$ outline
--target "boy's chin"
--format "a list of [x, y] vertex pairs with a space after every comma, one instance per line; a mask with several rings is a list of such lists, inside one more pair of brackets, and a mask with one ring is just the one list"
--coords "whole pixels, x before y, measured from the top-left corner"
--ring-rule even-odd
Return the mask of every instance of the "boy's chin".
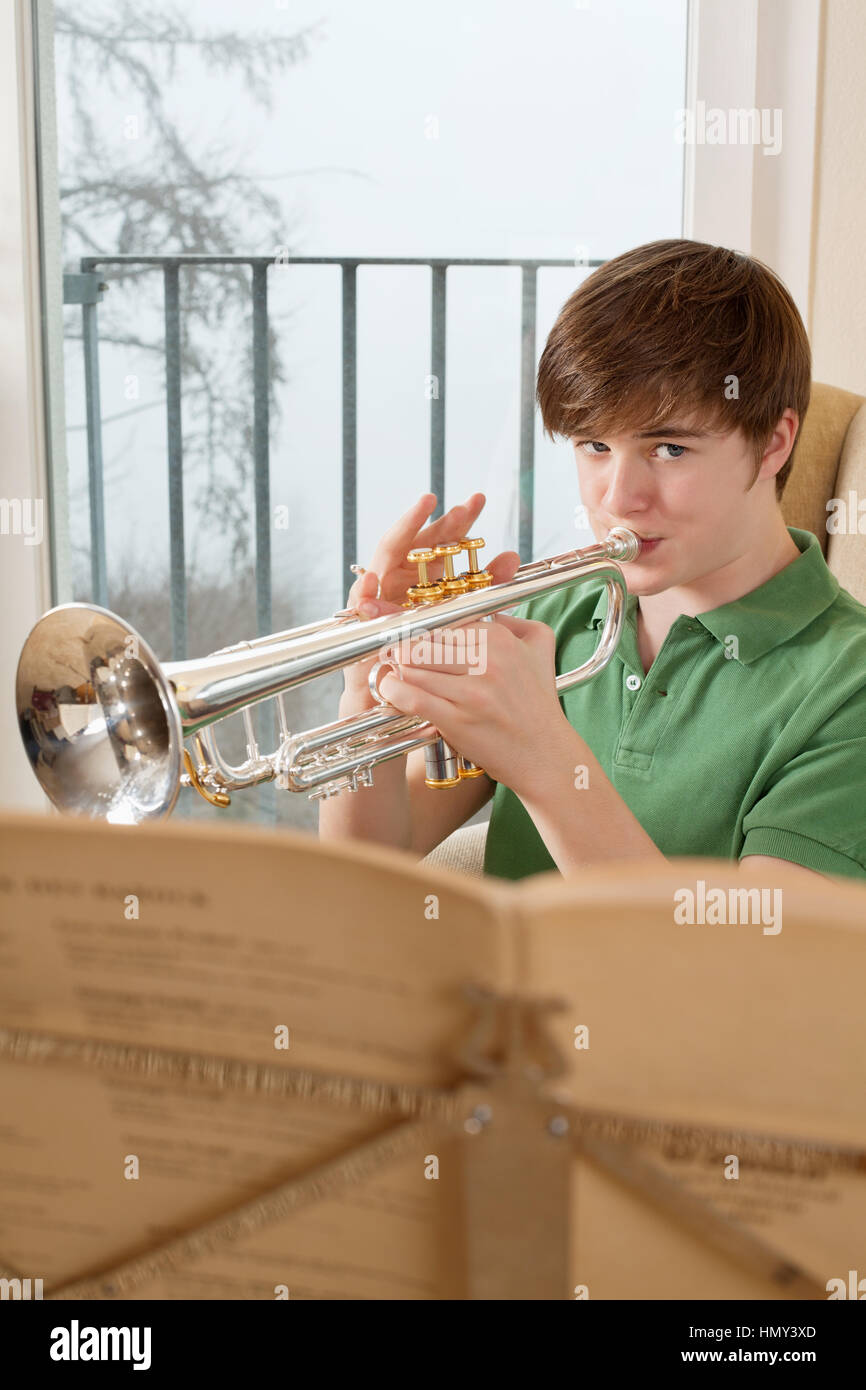
[[670, 583], [662, 579], [653, 580], [648, 578], [642, 580], [632, 576], [624, 569], [623, 573], [627, 580], [627, 591], [629, 596], [640, 597], [648, 597], [662, 592], [671, 587]]

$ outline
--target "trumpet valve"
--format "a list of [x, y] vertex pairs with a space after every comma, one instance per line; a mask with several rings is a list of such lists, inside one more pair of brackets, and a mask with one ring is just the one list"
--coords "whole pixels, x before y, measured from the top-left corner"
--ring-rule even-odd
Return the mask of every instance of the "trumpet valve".
[[455, 576], [453, 568], [454, 557], [460, 554], [463, 548], [462, 543], [456, 542], [435, 546], [435, 555], [443, 560], [444, 574], [441, 582], [445, 598], [451, 598], [469, 591], [469, 586], [464, 578]]
[[458, 777], [461, 779], [470, 779], [479, 777], [485, 775], [485, 770], [462, 756], [458, 756]]
[[419, 572], [418, 583], [407, 588], [407, 602], [402, 606], [409, 607], [439, 601], [445, 596], [443, 584], [439, 581], [433, 581], [428, 578], [427, 565], [436, 558], [436, 551], [431, 548], [414, 550], [409, 552], [407, 558], [409, 562], [418, 566]]
[[478, 537], [463, 537], [459, 543], [461, 549], [466, 551], [470, 570], [464, 572], [461, 577], [469, 590], [479, 589], [483, 587], [487, 587], [493, 583], [493, 576], [485, 569], [479, 569], [477, 552], [485, 543], [485, 539]]

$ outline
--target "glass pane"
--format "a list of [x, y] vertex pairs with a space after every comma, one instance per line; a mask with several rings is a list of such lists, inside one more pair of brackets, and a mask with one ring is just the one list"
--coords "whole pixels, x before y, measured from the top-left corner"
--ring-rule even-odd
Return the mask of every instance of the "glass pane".
[[[239, 3], [235, 0], [147, 0], [118, 10], [100, 0], [77, 0], [54, 10], [61, 245], [48, 248], [65, 270], [64, 361], [65, 439], [53, 443], [68, 470], [72, 592], [57, 597], [105, 603], [139, 630], [162, 660], [205, 654], [230, 643], [324, 617], [344, 604], [346, 564], [369, 562], [379, 534], [427, 488], [438, 461], [434, 426], [444, 424], [444, 505], [482, 489], [490, 499], [478, 527], [491, 553], [518, 545], [521, 422], [535, 382], [521, 380], [522, 261], [538, 265], [535, 358], [563, 301], [589, 271], [577, 261], [606, 259], [633, 245], [681, 233], [683, 148], [673, 136], [685, 86], [686, 0], [537, 0], [537, 4], [443, 0], [432, 10], [397, 0]], [[534, 554], [551, 554], [589, 538], [574, 525], [579, 498], [569, 446], [544, 440], [535, 422]], [[315, 806], [268, 788], [235, 793], [231, 814], [314, 826]], [[313, 727], [336, 717], [339, 675], [292, 691], [286, 702], [292, 729]], [[433, 260], [461, 262], [446, 271], [443, 379], [432, 382]], [[245, 736], [237, 717], [224, 732], [227, 758], [245, 757]], [[190, 791], [174, 814], [216, 815]]]

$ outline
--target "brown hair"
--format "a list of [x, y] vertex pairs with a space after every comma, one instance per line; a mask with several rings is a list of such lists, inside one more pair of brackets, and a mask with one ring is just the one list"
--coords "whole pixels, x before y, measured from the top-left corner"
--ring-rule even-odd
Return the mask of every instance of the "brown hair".
[[[754, 446], [757, 471], [776, 424], [787, 407], [797, 411], [801, 427], [810, 399], [811, 357], [807, 335], [796, 305], [781, 280], [759, 260], [728, 249], [689, 240], [662, 240], [639, 247], [603, 264], [581, 284], [560, 310], [538, 365], [537, 399], [547, 435], [573, 437], [644, 427], [695, 413], [707, 427], [724, 432], [739, 427]], [[794, 448], [776, 477], [776, 494], [780, 498], [793, 462]]]

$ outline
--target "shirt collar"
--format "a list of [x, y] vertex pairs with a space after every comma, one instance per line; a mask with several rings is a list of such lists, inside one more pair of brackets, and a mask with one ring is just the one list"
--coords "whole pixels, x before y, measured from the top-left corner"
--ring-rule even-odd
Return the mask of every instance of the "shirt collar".
[[[813, 533], [788, 526], [788, 531], [801, 553], [798, 557], [762, 585], [734, 601], [696, 616], [689, 621], [697, 621], [722, 645], [733, 636], [737, 638], [736, 659], [743, 664], [748, 664], [796, 635], [833, 603], [840, 589], [839, 583], [827, 566], [818, 539]], [[586, 624], [587, 628], [598, 628], [607, 614], [606, 588], [602, 588], [594, 613]], [[629, 594], [626, 607], [626, 622], [636, 629], [637, 597]]]

